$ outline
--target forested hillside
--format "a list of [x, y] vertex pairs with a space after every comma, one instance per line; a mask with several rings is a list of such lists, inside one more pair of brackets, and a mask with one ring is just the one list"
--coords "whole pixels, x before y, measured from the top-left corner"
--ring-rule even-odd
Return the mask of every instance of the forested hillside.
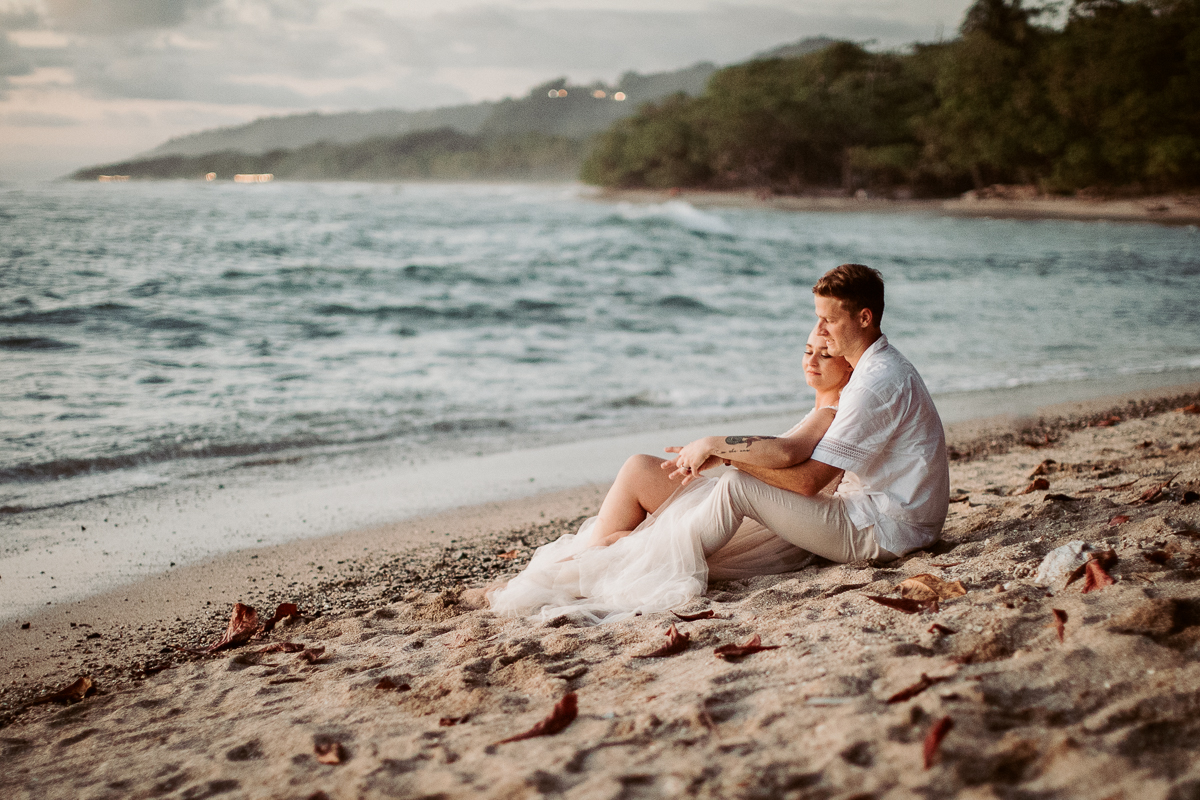
[[1025, 6], [1021, 0], [979, 0], [967, 13], [956, 40], [915, 46], [910, 54], [873, 53], [845, 41], [797, 58], [760, 59], [719, 71], [699, 98], [677, 96], [643, 107], [638, 115], [619, 122], [597, 140], [581, 172], [585, 181], [613, 187], [657, 187], [756, 188], [789, 194], [817, 189], [900, 191], [924, 195], [945, 194], [996, 183], [1035, 184], [1048, 193], [1091, 189], [1142, 192], [1200, 187], [1200, 0], [1077, 0], [1071, 5]]

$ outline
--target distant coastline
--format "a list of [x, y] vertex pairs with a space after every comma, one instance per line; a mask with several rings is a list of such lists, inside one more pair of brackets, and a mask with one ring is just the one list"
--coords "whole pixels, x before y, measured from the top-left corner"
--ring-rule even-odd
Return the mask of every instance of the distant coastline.
[[591, 197], [607, 202], [662, 203], [674, 200], [688, 203], [696, 207], [761, 208], [789, 211], [812, 211], [862, 213], [928, 213], [955, 217], [1021, 219], [1052, 219], [1089, 221], [1149, 222], [1170, 225], [1200, 225], [1200, 195], [1175, 194], [1108, 198], [1037, 196], [1016, 197], [999, 187], [987, 197], [973, 192], [954, 198], [924, 199], [890, 198], [873, 196], [797, 195], [770, 195], [748, 190], [702, 190], [604, 189], [598, 191]]

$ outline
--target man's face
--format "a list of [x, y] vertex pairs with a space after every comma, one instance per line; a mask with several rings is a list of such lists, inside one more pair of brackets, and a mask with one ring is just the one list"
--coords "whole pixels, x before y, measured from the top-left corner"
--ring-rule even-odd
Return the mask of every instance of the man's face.
[[857, 316], [845, 309], [841, 300], [836, 298], [814, 295], [816, 313], [818, 322], [815, 333], [826, 340], [826, 348], [829, 355], [847, 357], [857, 355], [863, 335], [863, 328]]

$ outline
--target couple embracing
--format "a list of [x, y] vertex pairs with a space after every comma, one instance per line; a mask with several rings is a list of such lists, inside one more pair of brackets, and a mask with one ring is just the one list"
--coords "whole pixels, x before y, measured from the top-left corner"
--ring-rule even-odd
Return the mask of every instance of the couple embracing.
[[[816, 407], [782, 436], [705, 437], [682, 447], [667, 448], [674, 460], [635, 454], [623, 466], [597, 514], [576, 532], [538, 549], [524, 572], [487, 596], [496, 612], [551, 617], [565, 614], [586, 622], [615, 621], [635, 614], [670, 610], [704, 593], [709, 579], [731, 579], [796, 570], [818, 556], [837, 562], [868, 560], [886, 562], [938, 540], [948, 511], [949, 481], [944, 431], [928, 390], [910, 362], [891, 345], [879, 327], [884, 308], [884, 285], [878, 270], [849, 263], [827, 272], [813, 287], [817, 323], [808, 340], [803, 359], [806, 382], [816, 390]], [[704, 473], [731, 466], [719, 476]]]

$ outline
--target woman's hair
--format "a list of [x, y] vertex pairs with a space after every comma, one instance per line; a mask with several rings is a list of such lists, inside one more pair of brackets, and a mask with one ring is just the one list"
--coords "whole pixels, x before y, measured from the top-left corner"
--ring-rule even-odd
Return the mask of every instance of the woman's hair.
[[839, 299], [849, 312], [856, 313], [865, 307], [872, 312], [874, 325], [879, 326], [884, 309], [884, 284], [881, 274], [878, 270], [859, 264], [843, 264], [825, 273], [814, 286], [812, 290], [815, 295]]

